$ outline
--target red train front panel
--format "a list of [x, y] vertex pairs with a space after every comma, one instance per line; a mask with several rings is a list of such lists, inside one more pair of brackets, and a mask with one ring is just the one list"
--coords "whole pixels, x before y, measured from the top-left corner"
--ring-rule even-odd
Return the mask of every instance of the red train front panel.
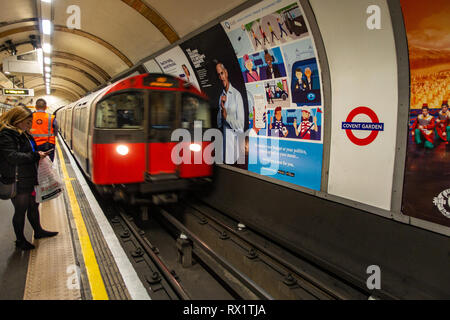
[[[191, 156], [190, 164], [182, 163], [179, 165], [175, 165], [171, 158], [173, 148], [178, 142], [170, 142], [168, 143], [132, 143], [94, 144], [92, 156], [94, 165], [92, 179], [95, 184], [103, 185], [143, 183], [146, 170], [146, 154], [145, 149], [147, 144], [149, 151], [148, 171], [150, 175], [169, 174], [173, 174], [178, 173], [179, 178], [186, 178], [207, 177], [212, 175], [212, 166], [206, 163], [202, 155], [201, 164], [195, 164], [195, 152], [202, 152], [210, 142], [204, 142], [200, 151], [192, 151], [188, 145], [184, 145], [184, 150], [190, 150]], [[207, 158], [209, 163], [212, 160]]]

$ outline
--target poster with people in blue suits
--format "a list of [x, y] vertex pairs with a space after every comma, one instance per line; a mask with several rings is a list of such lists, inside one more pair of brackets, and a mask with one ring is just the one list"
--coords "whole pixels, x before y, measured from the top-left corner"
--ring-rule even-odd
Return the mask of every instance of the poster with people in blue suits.
[[266, 0], [223, 22], [222, 26], [230, 40], [237, 57], [247, 92], [249, 129], [248, 150], [248, 170], [266, 176], [315, 190], [320, 190], [321, 186], [323, 147], [323, 131], [324, 115], [320, 69], [313, 40], [300, 4], [291, 0]]

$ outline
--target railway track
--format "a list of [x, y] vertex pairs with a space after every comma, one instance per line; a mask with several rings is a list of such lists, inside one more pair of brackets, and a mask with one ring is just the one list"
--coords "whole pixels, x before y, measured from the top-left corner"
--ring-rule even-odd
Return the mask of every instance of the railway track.
[[[178, 218], [178, 223], [183, 220], [183, 225], [204, 242], [209, 244], [211, 250], [224, 257], [270, 296], [275, 299], [312, 300], [318, 299], [323, 300], [339, 300], [356, 299], [367, 300], [370, 294], [324, 269], [317, 266], [304, 259], [293, 254], [281, 247], [228, 217], [224, 214], [206, 205], [200, 201], [185, 201], [162, 212], [163, 217], [173, 219]], [[169, 210], [172, 215], [167, 215]]]
[[116, 234], [119, 238], [138, 274], [148, 291], [151, 298], [160, 300], [198, 300], [217, 299], [222, 300], [243, 299], [233, 289], [224, 284], [219, 276], [203, 260], [208, 259], [209, 255], [204, 253], [192, 260], [188, 268], [182, 266], [179, 248], [180, 239], [171, 231], [161, 225], [155, 220], [151, 220], [152, 224], [140, 229], [135, 208], [108, 203], [103, 203], [102, 207], [105, 211]]
[[287, 251], [223, 214], [199, 201], [182, 201], [177, 204], [155, 207], [150, 210], [149, 221], [143, 225], [136, 213], [137, 208], [121, 206], [102, 201], [105, 212], [122, 243], [152, 299], [175, 300], [231, 299], [248, 300], [342, 300], [353, 299], [368, 300], [369, 294], [307, 261]]
[[179, 300], [190, 299], [189, 295], [185, 292], [179, 283], [176, 276], [158, 256], [158, 248], [151, 244], [149, 240], [145, 237], [145, 232], [139, 228], [134, 222], [132, 217], [128, 215], [119, 207], [106, 207], [103, 203], [103, 208], [110, 218], [110, 222], [123, 247], [141, 280], [148, 291], [151, 298], [158, 300]]

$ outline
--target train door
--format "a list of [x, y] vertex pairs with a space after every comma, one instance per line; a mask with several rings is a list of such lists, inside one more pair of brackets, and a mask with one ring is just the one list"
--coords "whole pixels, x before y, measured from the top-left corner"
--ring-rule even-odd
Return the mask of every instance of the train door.
[[73, 106], [72, 106], [67, 109], [66, 125], [65, 129], [67, 135], [66, 140], [70, 150], [71, 148], [72, 150], [72, 134], [73, 112]]
[[203, 141], [203, 136], [206, 130], [211, 129], [212, 119], [211, 107], [208, 102], [202, 98], [191, 93], [184, 92], [182, 94], [181, 103], [180, 122], [181, 128], [189, 131], [191, 139], [189, 142], [189, 146], [185, 146], [184, 150], [190, 150], [190, 156], [189, 154], [190, 161], [187, 163], [182, 163], [179, 168], [179, 176], [182, 178], [188, 178], [208, 176], [212, 175], [212, 166], [206, 163], [212, 163], [212, 155], [202, 151], [211, 143], [207, 141]]
[[178, 174], [178, 168], [171, 159], [172, 148], [178, 143], [170, 141], [173, 130], [179, 127], [177, 122], [180, 102], [180, 93], [171, 91], [152, 91], [149, 93], [148, 132], [148, 146], [146, 152], [146, 171], [150, 179], [156, 179], [175, 178]]

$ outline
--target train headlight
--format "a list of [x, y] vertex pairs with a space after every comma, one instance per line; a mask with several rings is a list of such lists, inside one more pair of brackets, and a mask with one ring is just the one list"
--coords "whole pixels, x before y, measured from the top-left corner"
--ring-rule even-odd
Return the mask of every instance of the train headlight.
[[201, 145], [197, 144], [193, 143], [195, 144], [190, 144], [190, 150], [194, 152], [200, 152], [201, 150]]
[[117, 153], [123, 156], [126, 156], [129, 152], [129, 148], [127, 146], [123, 145], [118, 145], [116, 149]]

